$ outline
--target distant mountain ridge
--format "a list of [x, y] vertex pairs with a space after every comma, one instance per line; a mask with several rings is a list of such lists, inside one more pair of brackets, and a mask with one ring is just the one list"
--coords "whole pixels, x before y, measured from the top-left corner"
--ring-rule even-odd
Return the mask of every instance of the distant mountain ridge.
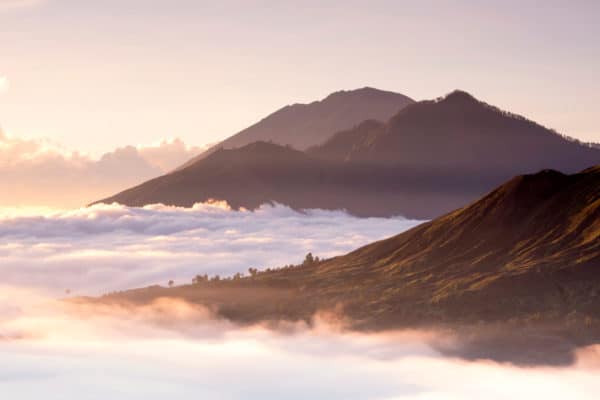
[[276, 202], [298, 209], [312, 208], [344, 209], [357, 216], [383, 216], [402, 215], [413, 218], [431, 219], [470, 202], [512, 176], [551, 168], [567, 173], [575, 172], [600, 162], [600, 150], [565, 138], [531, 121], [480, 102], [465, 92], [456, 91], [441, 99], [410, 104], [402, 109], [386, 122], [367, 120], [333, 135], [324, 144], [312, 147], [304, 152], [264, 141], [255, 142], [236, 149], [219, 149], [183, 168], [112, 196], [101, 202], [117, 202], [132, 206], [141, 206], [152, 203], [186, 206], [211, 199], [227, 200], [233, 207], [253, 209], [265, 203]]
[[188, 166], [219, 148], [229, 149], [238, 148], [257, 141], [272, 142], [281, 145], [289, 145], [299, 150], [304, 150], [309, 147], [322, 143], [334, 133], [338, 131], [350, 128], [364, 120], [371, 119], [386, 121], [405, 106], [414, 103], [412, 99], [401, 94], [368, 87], [357, 89], [332, 93], [322, 100], [316, 101], [306, 104], [299, 103], [283, 107], [255, 124], [226, 139], [215, 146], [205, 154], [200, 155], [185, 163], [182, 167]]
[[[464, 168], [466, 173], [482, 170], [504, 171], [507, 178], [520, 172], [513, 167], [518, 163], [521, 172], [533, 172], [547, 168], [553, 168], [572, 173], [594, 164], [600, 161], [600, 153], [591, 147], [563, 136], [521, 116], [503, 111], [478, 100], [466, 92], [457, 90], [438, 100], [418, 102], [404, 108], [385, 124], [367, 121], [348, 131], [339, 132], [323, 144], [309, 149], [308, 153], [322, 158], [367, 163], [400, 164], [406, 167], [421, 168]], [[580, 161], [572, 160], [576, 154]]]
[[[99, 202], [108, 203], [116, 202], [132, 206], [141, 206], [154, 203], [191, 207], [195, 203], [216, 199], [225, 200], [234, 208], [254, 209], [265, 203], [279, 203], [297, 209], [344, 209], [359, 217], [401, 215], [413, 218], [426, 219], [460, 206], [488, 188], [473, 177], [464, 176], [452, 170], [447, 171], [400, 169], [387, 166], [332, 162], [316, 158], [295, 149], [265, 142], [256, 142], [238, 149], [220, 149], [186, 168], [151, 180]], [[494, 181], [502, 178], [489, 176], [483, 181]]]

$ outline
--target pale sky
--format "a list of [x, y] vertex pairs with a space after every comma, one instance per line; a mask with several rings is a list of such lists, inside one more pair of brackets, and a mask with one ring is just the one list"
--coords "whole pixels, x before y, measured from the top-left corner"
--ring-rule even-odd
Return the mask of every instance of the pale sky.
[[586, 141], [600, 141], [600, 23], [600, 1], [583, 1], [442, 1], [328, 1], [76, 0], [0, 0], [0, 125], [14, 137], [51, 139], [71, 149], [99, 154], [127, 144], [144, 144], [175, 136], [195, 146], [227, 137], [288, 103], [315, 101], [336, 90], [369, 86], [400, 92], [418, 100], [437, 97], [458, 88], [468, 91], [484, 101], [523, 115], [561, 132]]

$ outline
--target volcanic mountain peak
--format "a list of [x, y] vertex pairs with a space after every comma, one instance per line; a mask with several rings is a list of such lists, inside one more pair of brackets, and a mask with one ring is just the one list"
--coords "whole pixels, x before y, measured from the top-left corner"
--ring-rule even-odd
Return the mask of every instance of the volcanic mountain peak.
[[361, 89], [334, 92], [323, 99], [307, 103], [297, 103], [283, 107], [251, 126], [226, 139], [213, 148], [185, 163], [180, 169], [189, 166], [194, 162], [205, 157], [219, 147], [228, 148], [237, 148], [256, 141], [271, 141], [283, 145], [290, 145], [298, 149], [303, 150], [322, 143], [338, 131], [349, 129], [364, 120], [371, 119], [386, 121], [401, 109], [415, 101], [401, 94], [367, 87]]
[[471, 102], [472, 103], [482, 103], [472, 95], [466, 91], [458, 89], [456, 89], [451, 92], [444, 96], [443, 95], [442, 101], [450, 102], [463, 103]]
[[[183, 174], [171, 174], [106, 199], [130, 205], [163, 202], [176, 205], [188, 205], [211, 197], [251, 209], [265, 202], [277, 201], [296, 209], [310, 208], [343, 209], [360, 216], [385, 216], [400, 215], [422, 219], [436, 217], [472, 200], [515, 175], [551, 168], [567, 173], [578, 171], [600, 162], [600, 150], [565, 138], [540, 125], [491, 106], [462, 91], [455, 91], [440, 99], [411, 104], [400, 110], [390, 101], [382, 109], [376, 101], [338, 102], [338, 98], [402, 96], [366, 87], [355, 91], [336, 93], [319, 102], [281, 110], [235, 137], [218, 146], [221, 150], [192, 162], [188, 167], [179, 169]], [[278, 138], [285, 137], [293, 141], [309, 134], [321, 137], [326, 127], [330, 139], [321, 145], [311, 147], [303, 153], [290, 147], [295, 145], [288, 140], [286, 148]], [[358, 109], [364, 114], [384, 109], [397, 114], [385, 123], [374, 117], [356, 120]], [[341, 120], [349, 128], [333, 130]]]
[[395, 92], [383, 90], [367, 86], [352, 90], [342, 90], [331, 93], [319, 102], [324, 102], [343, 99], [348, 99], [352, 98], [359, 99], [371, 100], [378, 99], [392, 99], [396, 98], [400, 95]]
[[[456, 89], [445, 95], [432, 100], [425, 100], [414, 103], [402, 109], [391, 118], [390, 123], [392, 126], [395, 120], [402, 120], [406, 118], [426, 115], [432, 118], [463, 118], [467, 124], [486, 122], [490, 123], [489, 118], [496, 117], [505, 119], [514, 119], [537, 125], [536, 123], [522, 116], [499, 108], [477, 98], [467, 91]], [[472, 118], [479, 114], [479, 120]]]
[[555, 168], [571, 173], [600, 161], [600, 152], [592, 147], [580, 144], [521, 116], [503, 110], [476, 99], [467, 92], [457, 90], [439, 99], [411, 104], [401, 110], [381, 127], [358, 125], [352, 129], [340, 132], [311, 152], [321, 157], [329, 157], [340, 160], [403, 166], [424, 170], [434, 168], [459, 169], [458, 173], [492, 173], [507, 178], [519, 172], [532, 172], [545, 168]]

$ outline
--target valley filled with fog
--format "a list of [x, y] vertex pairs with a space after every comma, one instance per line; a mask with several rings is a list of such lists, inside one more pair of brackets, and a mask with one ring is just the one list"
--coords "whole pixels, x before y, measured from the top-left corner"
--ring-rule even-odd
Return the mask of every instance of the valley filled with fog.
[[600, 1], [404, 1], [0, 0], [0, 400], [600, 400], [600, 79]]
[[61, 301], [68, 294], [85, 296], [156, 284], [166, 285], [169, 279], [185, 285], [197, 274], [229, 276], [252, 267], [266, 268], [301, 262], [307, 252], [326, 258], [342, 254], [366, 244], [404, 231], [420, 223], [400, 217], [358, 219], [343, 212], [312, 210], [301, 213], [279, 205], [265, 205], [255, 211], [233, 211], [225, 203], [210, 203], [184, 209], [159, 205], [133, 209], [118, 205], [101, 205], [73, 210], [3, 209], [0, 213], [0, 253], [3, 276], [0, 299], [0, 390], [20, 399], [156, 399], [172, 396], [182, 399], [202, 398], [221, 399], [306, 399], [317, 393], [320, 399], [443, 399], [535, 397], [592, 399], [600, 388], [596, 348], [581, 349], [574, 366], [524, 368], [485, 360], [469, 361], [443, 356], [436, 348], [453, 345], [453, 338], [432, 331], [397, 331], [378, 333], [358, 333], [345, 330], [343, 322], [327, 313], [316, 315], [312, 324], [284, 322], [276, 326], [260, 324], [240, 326], [214, 316], [211, 310], [176, 299], [162, 298], [144, 306], [104, 305]]

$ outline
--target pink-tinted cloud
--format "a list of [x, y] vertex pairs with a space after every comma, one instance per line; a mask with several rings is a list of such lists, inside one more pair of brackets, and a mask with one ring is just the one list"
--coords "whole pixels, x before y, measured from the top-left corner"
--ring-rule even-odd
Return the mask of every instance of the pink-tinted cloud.
[[77, 207], [140, 183], [145, 180], [164, 174], [200, 152], [203, 148], [186, 146], [181, 140], [165, 141], [153, 146], [126, 146], [105, 154], [97, 159], [75, 152], [70, 152], [50, 142], [41, 140], [30, 140], [10, 137], [0, 131], [0, 173], [3, 178], [0, 182], [0, 206], [36, 206]]
[[157, 144], [148, 146], [138, 146], [137, 148], [139, 155], [150, 164], [161, 169], [163, 171], [170, 171], [182, 165], [182, 160], [188, 160], [206, 150], [210, 147], [210, 145], [200, 146], [187, 146], [179, 137], [171, 140], [164, 140]]
[[214, 319], [206, 309], [174, 299], [160, 299], [145, 306], [67, 305], [41, 297], [34, 293], [1, 287], [0, 300], [10, 299], [19, 305], [16, 310], [0, 312], [0, 387], [7, 398], [25, 400], [49, 397], [55, 399], [112, 399], [116, 400], [177, 398], [185, 399], [305, 399], [442, 400], [543, 398], [549, 400], [577, 399], [586, 400], [596, 399], [600, 391], [596, 347], [580, 351], [578, 362], [567, 368], [522, 368], [485, 361], [470, 362], [442, 356], [426, 344], [435, 332], [395, 332], [384, 334], [346, 332], [318, 317], [313, 328], [299, 323], [292, 332], [283, 333], [260, 326], [241, 327]]

